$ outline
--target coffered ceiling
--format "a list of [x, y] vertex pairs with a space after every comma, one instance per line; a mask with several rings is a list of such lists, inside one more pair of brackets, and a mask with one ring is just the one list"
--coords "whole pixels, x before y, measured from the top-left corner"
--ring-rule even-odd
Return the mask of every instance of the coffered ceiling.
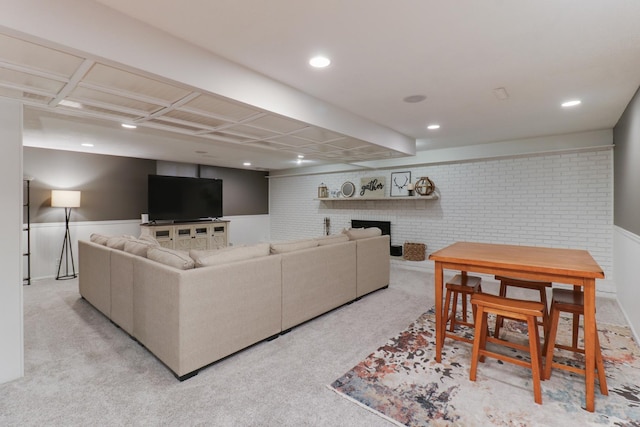
[[[50, 111], [80, 118], [108, 120], [120, 124], [132, 125], [247, 148], [276, 152], [288, 159], [306, 159], [299, 161], [344, 162], [387, 159], [406, 155], [402, 153], [299, 121], [284, 117], [238, 102], [155, 77], [108, 65], [92, 59], [0, 34], [0, 96], [18, 99], [36, 110]], [[207, 148], [198, 151], [204, 159], [221, 159], [216, 155], [207, 157]], [[28, 113], [28, 118], [37, 121], [38, 111]], [[237, 162], [229, 165], [237, 167], [241, 165]]]
[[[640, 84], [640, 2], [633, 0], [606, 2], [600, 0], [508, 1], [501, 0], [445, 2], [433, 0], [274, 1], [244, 0], [236, 1], [106, 0], [18, 0], [5, 2], [0, 19], [0, 96], [21, 100], [25, 105], [25, 144], [29, 145], [237, 167], [249, 160], [254, 168], [276, 170], [312, 165], [367, 164], [412, 155], [415, 151], [436, 150], [612, 128]], [[306, 60], [319, 52], [331, 58], [331, 66], [321, 70], [310, 68]], [[91, 128], [101, 130], [91, 148], [79, 146]], [[579, 98], [583, 103], [572, 109], [562, 109], [561, 102]], [[134, 133], [119, 128], [120, 122], [139, 125]], [[405, 98], [419, 94], [423, 101], [405, 102]], [[427, 125], [439, 123], [438, 130], [428, 130]]]

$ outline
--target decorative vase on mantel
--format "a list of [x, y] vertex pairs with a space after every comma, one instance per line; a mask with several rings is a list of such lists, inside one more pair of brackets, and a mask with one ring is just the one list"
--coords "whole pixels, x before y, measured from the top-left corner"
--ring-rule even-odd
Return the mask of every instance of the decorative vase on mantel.
[[328, 187], [323, 183], [322, 182], [318, 188], [318, 198], [327, 198], [329, 194], [328, 193]]

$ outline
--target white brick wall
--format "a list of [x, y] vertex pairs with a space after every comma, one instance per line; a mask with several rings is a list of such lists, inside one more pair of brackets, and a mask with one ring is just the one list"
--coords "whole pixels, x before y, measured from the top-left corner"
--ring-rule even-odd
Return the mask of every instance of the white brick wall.
[[[337, 233], [353, 219], [391, 221], [392, 244], [401, 245], [406, 241], [426, 243], [428, 253], [460, 240], [569, 248], [582, 248], [588, 250], [604, 270], [607, 279], [599, 282], [599, 290], [614, 292], [612, 262], [613, 228], [613, 151], [608, 150], [534, 156], [383, 170], [275, 178], [270, 179], [271, 240], [280, 240], [319, 236], [323, 231], [323, 218], [331, 218], [331, 233]], [[440, 199], [418, 202], [406, 200], [342, 202], [323, 203], [313, 200], [317, 195], [317, 188], [322, 181], [331, 189], [339, 189], [343, 182], [351, 181], [357, 186], [363, 176], [385, 176], [389, 185], [391, 171], [411, 171], [413, 183], [421, 176], [428, 176], [436, 185]]]

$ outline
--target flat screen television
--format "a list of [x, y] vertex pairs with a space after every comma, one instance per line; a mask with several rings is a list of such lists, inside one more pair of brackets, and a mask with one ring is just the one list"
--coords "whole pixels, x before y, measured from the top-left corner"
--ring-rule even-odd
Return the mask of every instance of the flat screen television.
[[221, 179], [196, 178], [155, 175], [148, 175], [148, 213], [150, 221], [168, 221], [181, 222], [219, 218], [223, 216], [222, 192], [223, 188]]

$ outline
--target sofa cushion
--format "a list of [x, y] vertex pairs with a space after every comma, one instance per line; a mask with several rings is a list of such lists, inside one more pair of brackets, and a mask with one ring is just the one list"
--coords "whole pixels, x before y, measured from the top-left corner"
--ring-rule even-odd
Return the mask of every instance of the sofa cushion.
[[322, 236], [316, 239], [318, 241], [318, 245], [321, 246], [329, 245], [339, 243], [345, 242], [349, 241], [349, 237], [345, 234], [336, 234], [338, 235], [334, 235]]
[[92, 233], [90, 236], [90, 241], [94, 243], [103, 245], [107, 245], [107, 241], [108, 241], [110, 237], [108, 236], [96, 233]]
[[313, 239], [309, 239], [307, 240], [303, 240], [287, 242], [279, 243], [271, 243], [271, 254], [278, 254], [316, 247], [318, 246], [318, 241]]
[[235, 246], [210, 250], [190, 250], [189, 254], [195, 263], [195, 267], [213, 266], [227, 263], [261, 257], [269, 255], [270, 245], [267, 243], [262, 243], [258, 244], [245, 246]]
[[158, 245], [148, 241], [140, 240], [136, 239], [132, 239], [125, 242], [124, 251], [138, 256], [147, 257], [147, 253], [149, 248], [157, 247]]
[[380, 228], [374, 227], [368, 228], [353, 228], [345, 230], [344, 233], [348, 236], [350, 240], [356, 240], [373, 237], [380, 236], [382, 233]]
[[108, 238], [106, 245], [108, 247], [115, 249], [124, 250], [125, 242], [130, 241], [136, 239], [132, 236], [126, 235], [122, 235], [124, 236], [116, 236]]
[[154, 246], [149, 248], [147, 252], [147, 258], [154, 261], [180, 269], [185, 270], [194, 268], [195, 264], [194, 260], [189, 256], [188, 252], [184, 251], [170, 249], [158, 246]]

